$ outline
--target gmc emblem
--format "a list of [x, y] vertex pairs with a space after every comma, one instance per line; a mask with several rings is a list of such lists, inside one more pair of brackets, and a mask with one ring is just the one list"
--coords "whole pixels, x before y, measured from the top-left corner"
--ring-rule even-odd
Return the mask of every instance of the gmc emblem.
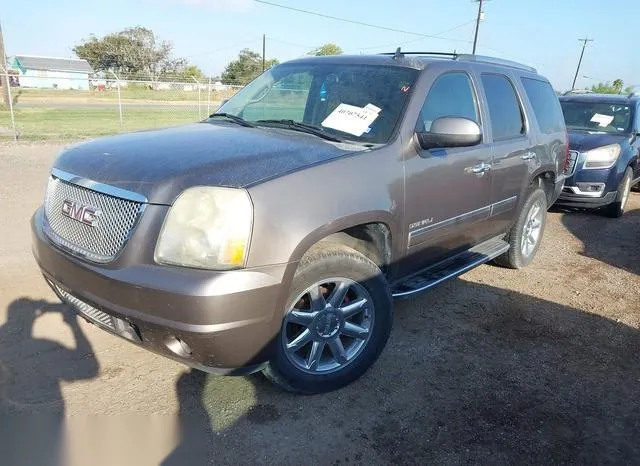
[[83, 224], [93, 227], [98, 218], [102, 215], [102, 211], [97, 208], [87, 205], [83, 205], [78, 202], [71, 200], [65, 200], [62, 205], [62, 214]]

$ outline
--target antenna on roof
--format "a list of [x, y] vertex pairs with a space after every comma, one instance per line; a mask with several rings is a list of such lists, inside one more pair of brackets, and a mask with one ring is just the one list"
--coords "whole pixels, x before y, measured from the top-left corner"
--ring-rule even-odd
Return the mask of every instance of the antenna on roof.
[[398, 47], [396, 50], [394, 55], [394, 59], [398, 59], [403, 57], [404, 56], [401, 50], [401, 47]]

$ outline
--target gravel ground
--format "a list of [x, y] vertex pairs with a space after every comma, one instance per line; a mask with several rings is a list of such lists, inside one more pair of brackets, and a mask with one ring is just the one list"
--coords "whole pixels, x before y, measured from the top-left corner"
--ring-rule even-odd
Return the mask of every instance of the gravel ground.
[[40, 276], [30, 253], [29, 217], [41, 201], [50, 163], [62, 146], [35, 144], [0, 144], [0, 197], [2, 204], [0, 255], [0, 464], [53, 464], [57, 449], [66, 450], [66, 464], [236, 464], [581, 464], [640, 464], [640, 398], [637, 392], [640, 376], [640, 193], [633, 193], [627, 215], [615, 221], [596, 214], [552, 211], [540, 254], [528, 270], [512, 271], [486, 265], [419, 297], [397, 303], [395, 325], [387, 347], [377, 364], [359, 381], [340, 391], [321, 396], [299, 397], [277, 391], [259, 375], [241, 378], [210, 377], [152, 354], [101, 331], [75, 317], [57, 301]]

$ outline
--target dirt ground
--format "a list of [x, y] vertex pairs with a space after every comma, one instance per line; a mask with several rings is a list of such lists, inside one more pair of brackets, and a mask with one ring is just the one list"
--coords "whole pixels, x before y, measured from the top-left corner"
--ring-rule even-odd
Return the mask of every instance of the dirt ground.
[[419, 297], [397, 303], [394, 328], [389, 342], [379, 361], [361, 380], [340, 391], [321, 396], [301, 397], [279, 392], [259, 375], [235, 379], [207, 376], [133, 346], [74, 317], [45, 285], [31, 256], [29, 218], [42, 199], [50, 163], [62, 146], [36, 144], [0, 145], [0, 429], [0, 464], [53, 464], [58, 450], [67, 452], [66, 464], [241, 464], [640, 464], [640, 231], [640, 193], [633, 193], [627, 215], [615, 221], [596, 214], [552, 212], [539, 256], [528, 270], [512, 271], [486, 265]]

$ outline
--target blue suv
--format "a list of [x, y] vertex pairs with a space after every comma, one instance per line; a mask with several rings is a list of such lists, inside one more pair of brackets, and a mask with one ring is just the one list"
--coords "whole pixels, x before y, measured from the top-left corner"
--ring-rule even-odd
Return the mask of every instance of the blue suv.
[[560, 97], [561, 104], [570, 141], [570, 155], [565, 168], [566, 182], [557, 204], [568, 207], [601, 208], [611, 217], [623, 216], [631, 188], [640, 181], [640, 95], [628, 95], [573, 94]]

